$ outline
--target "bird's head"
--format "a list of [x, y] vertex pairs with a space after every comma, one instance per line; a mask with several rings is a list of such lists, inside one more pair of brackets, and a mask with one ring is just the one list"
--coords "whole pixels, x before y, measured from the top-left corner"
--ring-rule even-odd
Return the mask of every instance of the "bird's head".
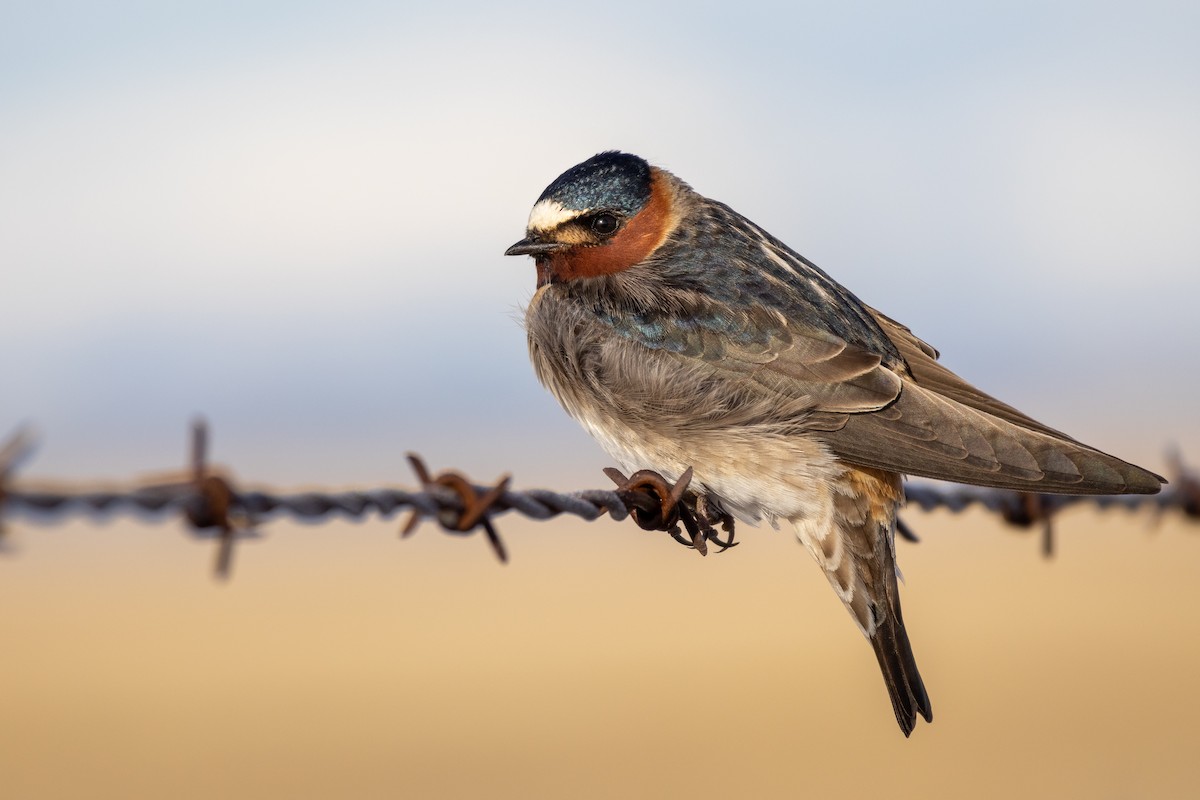
[[546, 188], [531, 211], [524, 238], [507, 249], [505, 255], [531, 255], [536, 259], [539, 286], [621, 272], [645, 260], [663, 243], [677, 222], [669, 176], [637, 156], [618, 152], [604, 152], [567, 170]]

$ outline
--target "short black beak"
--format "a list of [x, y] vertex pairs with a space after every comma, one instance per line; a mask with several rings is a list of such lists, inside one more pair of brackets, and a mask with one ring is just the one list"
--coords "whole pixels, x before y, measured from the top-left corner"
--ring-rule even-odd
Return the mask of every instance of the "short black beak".
[[504, 255], [508, 256], [529, 255], [544, 255], [564, 249], [567, 245], [556, 242], [542, 242], [530, 237], [528, 237], [515, 243], [506, 250]]

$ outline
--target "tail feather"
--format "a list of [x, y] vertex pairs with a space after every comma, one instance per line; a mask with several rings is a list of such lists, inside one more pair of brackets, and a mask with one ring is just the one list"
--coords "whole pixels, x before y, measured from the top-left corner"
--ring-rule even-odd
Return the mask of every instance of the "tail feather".
[[874, 635], [869, 637], [878, 660], [900, 728], [907, 738], [915, 726], [917, 712], [929, 723], [933, 720], [931, 704], [918, 669], [902, 615], [894, 553], [894, 513], [893, 523], [889, 528], [885, 546], [877, 545], [876, 565], [882, 597], [877, 598], [877, 607], [882, 607], [884, 619], [877, 619]]
[[906, 737], [910, 735], [915, 726], [918, 712], [928, 723], [933, 721], [931, 703], [916, 664], [913, 652], [897, 604], [894, 613], [878, 625], [870, 641], [875, 652], [888, 691], [898, 724]]
[[933, 717], [930, 700], [917, 667], [901, 611], [894, 548], [896, 512], [903, 495], [898, 474], [849, 466], [841, 477], [833, 482], [827, 513], [793, 520], [798, 537], [823, 569], [832, 586], [874, 649], [898, 724], [907, 738], [915, 727], [918, 714], [931, 722]]

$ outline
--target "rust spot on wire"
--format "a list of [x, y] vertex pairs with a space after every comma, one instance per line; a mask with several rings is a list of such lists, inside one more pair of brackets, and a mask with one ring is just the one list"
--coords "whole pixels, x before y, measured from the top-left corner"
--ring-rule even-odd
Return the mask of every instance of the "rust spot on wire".
[[[496, 485], [481, 492], [459, 473], [448, 471], [432, 478], [422, 459], [411, 452], [407, 457], [423, 488], [427, 490], [436, 487], [444, 487], [458, 496], [459, 508], [445, 506], [439, 509], [436, 519], [445, 530], [457, 533], [467, 533], [478, 527], [482, 528], [498, 559], [505, 564], [508, 559], [506, 548], [490, 520], [490, 515], [507, 490], [511, 476], [504, 475]], [[413, 534], [421, 519], [420, 510], [414, 509], [401, 533], [403, 538]]]
[[191, 482], [194, 493], [190, 502], [184, 505], [184, 516], [194, 529], [218, 528], [218, 549], [214, 565], [214, 576], [222, 580], [228, 579], [231, 573], [234, 543], [237, 536], [237, 530], [233, 521], [233, 512], [239, 504], [238, 496], [230, 482], [221, 476], [211, 472], [207, 461], [208, 441], [208, 431], [206, 421], [198, 420], [193, 423], [191, 442]]
[[631, 515], [636, 523], [645, 530], [660, 531], [671, 531], [678, 521], [677, 505], [691, 480], [693, 470], [689, 467], [673, 485], [657, 472], [642, 469], [628, 477], [615, 468], [605, 468], [603, 473], [617, 485], [617, 493], [630, 509]]
[[[689, 467], [674, 484], [652, 470], [641, 470], [628, 477], [615, 468], [605, 468], [604, 473], [617, 485], [617, 493], [630, 508], [635, 522], [645, 530], [665, 531], [681, 544], [696, 550], [703, 556], [708, 552], [707, 543], [711, 541], [723, 551], [735, 545], [733, 538], [734, 519], [707, 496], [688, 489], [694, 471]], [[721, 539], [714, 528], [718, 522], [728, 534], [728, 539]], [[680, 529], [681, 524], [687, 532], [687, 538]]]

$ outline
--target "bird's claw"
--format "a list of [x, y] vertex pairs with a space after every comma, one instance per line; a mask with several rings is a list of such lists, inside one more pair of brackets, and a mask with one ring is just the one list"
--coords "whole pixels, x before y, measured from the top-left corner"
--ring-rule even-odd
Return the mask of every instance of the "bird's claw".
[[[690, 466], [675, 483], [671, 483], [658, 473], [651, 470], [641, 470], [628, 477], [615, 468], [607, 468], [603, 471], [617, 486], [617, 492], [628, 507], [636, 523], [645, 530], [664, 531], [681, 544], [707, 556], [710, 541], [722, 552], [736, 545], [733, 518], [706, 495], [688, 489], [693, 473]], [[721, 539], [715, 526], [719, 524], [728, 535], [726, 539]]]

